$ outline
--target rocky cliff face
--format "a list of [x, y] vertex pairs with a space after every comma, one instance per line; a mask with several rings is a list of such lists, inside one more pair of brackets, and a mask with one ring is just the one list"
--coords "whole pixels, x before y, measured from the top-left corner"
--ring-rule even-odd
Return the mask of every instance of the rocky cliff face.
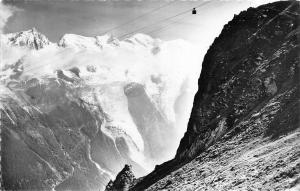
[[193, 109], [186, 134], [182, 140], [177, 152], [176, 159], [193, 158], [212, 144], [225, 133], [232, 129], [244, 118], [248, 116], [256, 110], [261, 109], [262, 105], [281, 93], [286, 93], [287, 90], [297, 88], [299, 77], [298, 37], [299, 27], [299, 3], [281, 2], [262, 6], [256, 9], [251, 8], [235, 17], [232, 21], [225, 25], [221, 34], [214, 42], [208, 51], [203, 62], [203, 67], [199, 81], [199, 89], [195, 97]]
[[257, 8], [250, 8], [236, 16], [224, 27], [220, 35], [210, 47], [203, 61], [201, 74], [198, 83], [199, 89], [194, 99], [194, 103], [187, 130], [181, 141], [174, 159], [156, 167], [154, 171], [137, 182], [131, 190], [199, 190], [253, 190], [260, 189], [281, 190], [291, 188], [299, 188], [300, 168], [299, 93], [299, 69], [300, 65], [299, 44], [299, 24], [300, 4], [296, 1], [286, 1], [264, 5]]

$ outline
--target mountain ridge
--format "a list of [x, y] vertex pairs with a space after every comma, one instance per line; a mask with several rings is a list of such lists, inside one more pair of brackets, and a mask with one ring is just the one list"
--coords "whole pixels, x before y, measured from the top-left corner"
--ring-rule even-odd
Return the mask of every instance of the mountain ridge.
[[112, 34], [106, 34], [101, 36], [97, 36], [89, 37], [81, 35], [75, 34], [69, 33], [71, 34], [65, 34], [55, 43], [50, 41], [45, 35], [40, 32], [35, 28], [31, 28], [33, 29], [26, 30], [19, 32], [3, 34], [1, 36], [2, 39], [4, 39], [4, 42], [15, 46], [23, 47], [25, 46], [31, 49], [39, 50], [46, 47], [50, 45], [56, 45], [59, 47], [65, 47], [63, 48], [69, 47], [81, 49], [89, 49], [100, 50], [104, 48], [104, 46], [120, 46], [120, 43], [124, 43], [138, 45], [145, 47], [154, 47], [158, 46], [161, 40], [157, 39], [153, 39], [153, 38], [145, 34], [138, 33], [131, 36], [121, 41], [113, 36]]

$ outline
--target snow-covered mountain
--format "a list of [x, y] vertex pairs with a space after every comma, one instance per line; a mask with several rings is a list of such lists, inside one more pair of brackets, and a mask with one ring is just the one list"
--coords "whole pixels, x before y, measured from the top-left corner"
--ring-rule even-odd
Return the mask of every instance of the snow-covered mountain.
[[150, 171], [156, 165], [174, 156], [188, 118], [193, 96], [196, 90], [196, 86], [191, 86], [190, 82], [195, 82], [200, 71], [195, 70], [198, 58], [194, 47], [183, 40], [165, 41], [153, 38], [144, 34], [137, 34], [123, 40], [119, 40], [110, 35], [88, 37], [72, 34], [65, 34], [58, 43], [53, 43], [35, 29], [23, 32], [1, 35], [1, 53], [2, 57], [0, 72], [1, 90], [0, 95], [3, 126], [3, 159], [4, 186], [8, 189], [49, 189], [64, 190], [68, 189], [81, 190], [100, 190], [126, 163], [132, 165], [135, 174], [142, 175]]
[[119, 45], [119, 41], [112, 36], [110, 35], [99, 36], [93, 37], [87, 37], [79, 35], [71, 34], [65, 34], [58, 43], [59, 46], [64, 47], [69, 47], [81, 49], [92, 49], [97, 50], [102, 49], [106, 46], [117, 46]]
[[51, 43], [46, 36], [40, 33], [34, 28], [32, 28], [32, 29], [25, 31], [15, 33], [11, 33], [6, 35], [1, 35], [2, 40], [7, 43], [12, 45], [29, 48], [32, 49], [37, 49], [35, 50], [41, 49], [51, 44]]

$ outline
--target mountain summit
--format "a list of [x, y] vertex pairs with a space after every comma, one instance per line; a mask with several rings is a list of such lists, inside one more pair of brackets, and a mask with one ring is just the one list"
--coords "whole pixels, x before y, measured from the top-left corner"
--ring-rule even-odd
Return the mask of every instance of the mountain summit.
[[31, 29], [26, 31], [25, 31], [3, 35], [4, 36], [7, 38], [9, 44], [16, 46], [20, 46], [23, 47], [25, 46], [29, 48], [38, 50], [50, 45], [50, 42], [47, 37], [38, 31], [34, 28]]

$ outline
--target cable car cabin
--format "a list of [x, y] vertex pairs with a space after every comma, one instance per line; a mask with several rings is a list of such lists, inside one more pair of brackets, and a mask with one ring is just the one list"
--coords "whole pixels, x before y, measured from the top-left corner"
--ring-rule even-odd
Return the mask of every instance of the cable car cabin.
[[197, 12], [195, 8], [193, 8], [192, 13], [193, 14], [197, 14]]

